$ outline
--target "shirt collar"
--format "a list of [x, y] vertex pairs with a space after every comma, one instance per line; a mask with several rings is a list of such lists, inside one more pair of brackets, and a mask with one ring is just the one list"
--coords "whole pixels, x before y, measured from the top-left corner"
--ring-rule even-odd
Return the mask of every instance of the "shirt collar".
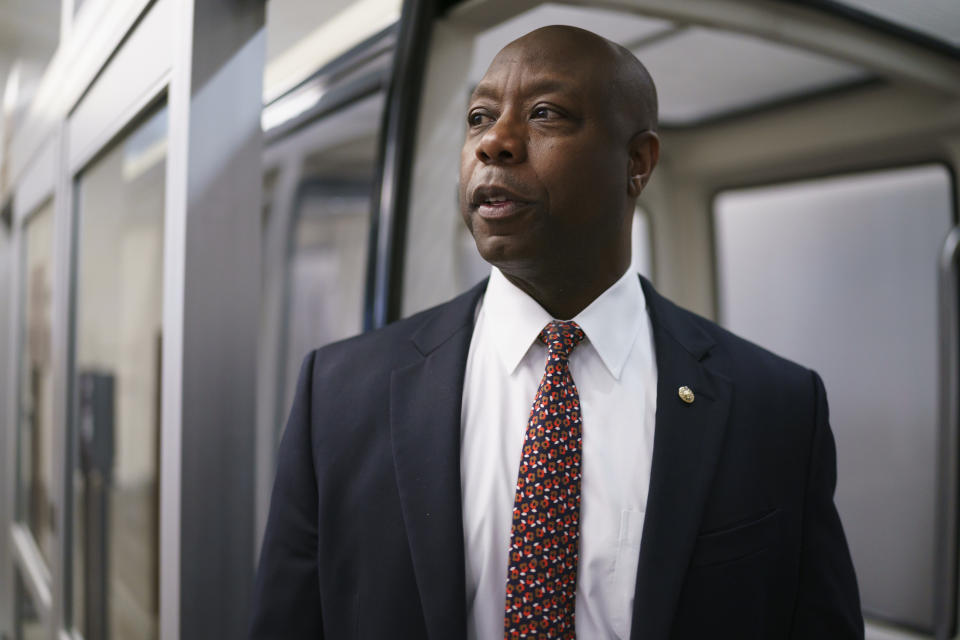
[[513, 373], [545, 325], [552, 320], [550, 314], [540, 306], [537, 302], [508, 280], [498, 268], [493, 267], [482, 303], [485, 323], [489, 323], [490, 335], [494, 338], [493, 342], [507, 371]]
[[[592, 302], [573, 319], [579, 325], [613, 377], [619, 379], [638, 333], [646, 319], [645, 300], [638, 276], [628, 269], [626, 273]], [[491, 331], [499, 355], [508, 372], [513, 373], [545, 325], [553, 319], [536, 301], [509, 281], [498, 268], [493, 268], [483, 300], [483, 313]]]

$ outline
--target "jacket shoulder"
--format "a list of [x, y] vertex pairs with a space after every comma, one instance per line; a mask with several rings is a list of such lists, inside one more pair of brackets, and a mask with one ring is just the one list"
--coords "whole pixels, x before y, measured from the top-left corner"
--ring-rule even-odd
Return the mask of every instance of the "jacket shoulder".
[[441, 340], [446, 333], [452, 333], [466, 323], [472, 321], [474, 309], [486, 286], [486, 280], [467, 291], [450, 300], [389, 324], [381, 328], [369, 331], [319, 347], [306, 356], [313, 357], [315, 365], [328, 369], [341, 370], [345, 366], [353, 368], [359, 365], [370, 368], [383, 369], [392, 369], [409, 362], [422, 355], [423, 343], [422, 336], [427, 336], [427, 342], [436, 336]]
[[785, 385], [799, 385], [806, 393], [813, 389], [811, 379], [817, 375], [810, 368], [784, 357], [737, 334], [721, 326], [715, 322], [667, 301], [675, 313], [694, 325], [713, 343], [704, 361], [707, 366], [729, 378], [739, 385], [749, 384], [764, 387], [771, 384], [781, 387]]

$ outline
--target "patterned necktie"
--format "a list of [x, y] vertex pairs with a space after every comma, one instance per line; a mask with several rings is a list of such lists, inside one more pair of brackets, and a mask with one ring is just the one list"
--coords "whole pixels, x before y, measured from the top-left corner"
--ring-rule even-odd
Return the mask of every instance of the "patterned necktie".
[[578, 393], [568, 367], [569, 354], [585, 335], [576, 323], [555, 321], [548, 324], [537, 338], [549, 347], [546, 368], [535, 397], [523, 445], [514, 505], [507, 582], [504, 626], [506, 640], [524, 639], [575, 639], [575, 601], [578, 555], [581, 484], [581, 413]]

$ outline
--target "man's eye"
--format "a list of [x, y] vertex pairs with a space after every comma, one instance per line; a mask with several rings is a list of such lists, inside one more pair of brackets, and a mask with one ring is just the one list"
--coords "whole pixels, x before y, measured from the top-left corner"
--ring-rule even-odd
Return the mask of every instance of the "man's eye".
[[540, 119], [553, 119], [559, 117], [559, 113], [553, 109], [545, 106], [540, 106], [534, 108], [531, 114], [533, 118]]
[[484, 124], [490, 120], [490, 117], [486, 114], [482, 112], [472, 112], [467, 115], [468, 124], [471, 126], [476, 126]]

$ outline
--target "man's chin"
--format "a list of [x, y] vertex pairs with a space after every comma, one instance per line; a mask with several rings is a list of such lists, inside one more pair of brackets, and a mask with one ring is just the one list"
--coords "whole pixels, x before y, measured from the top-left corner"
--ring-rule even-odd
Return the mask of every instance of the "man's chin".
[[488, 263], [497, 268], [505, 275], [523, 279], [533, 277], [542, 273], [546, 264], [545, 257], [537, 248], [525, 243], [517, 242], [518, 238], [493, 237], [477, 243], [478, 251], [481, 257]]
[[476, 240], [477, 249], [480, 255], [485, 261], [502, 270], [518, 263], [528, 262], [532, 258], [530, 248], [513, 236], [492, 236]]

